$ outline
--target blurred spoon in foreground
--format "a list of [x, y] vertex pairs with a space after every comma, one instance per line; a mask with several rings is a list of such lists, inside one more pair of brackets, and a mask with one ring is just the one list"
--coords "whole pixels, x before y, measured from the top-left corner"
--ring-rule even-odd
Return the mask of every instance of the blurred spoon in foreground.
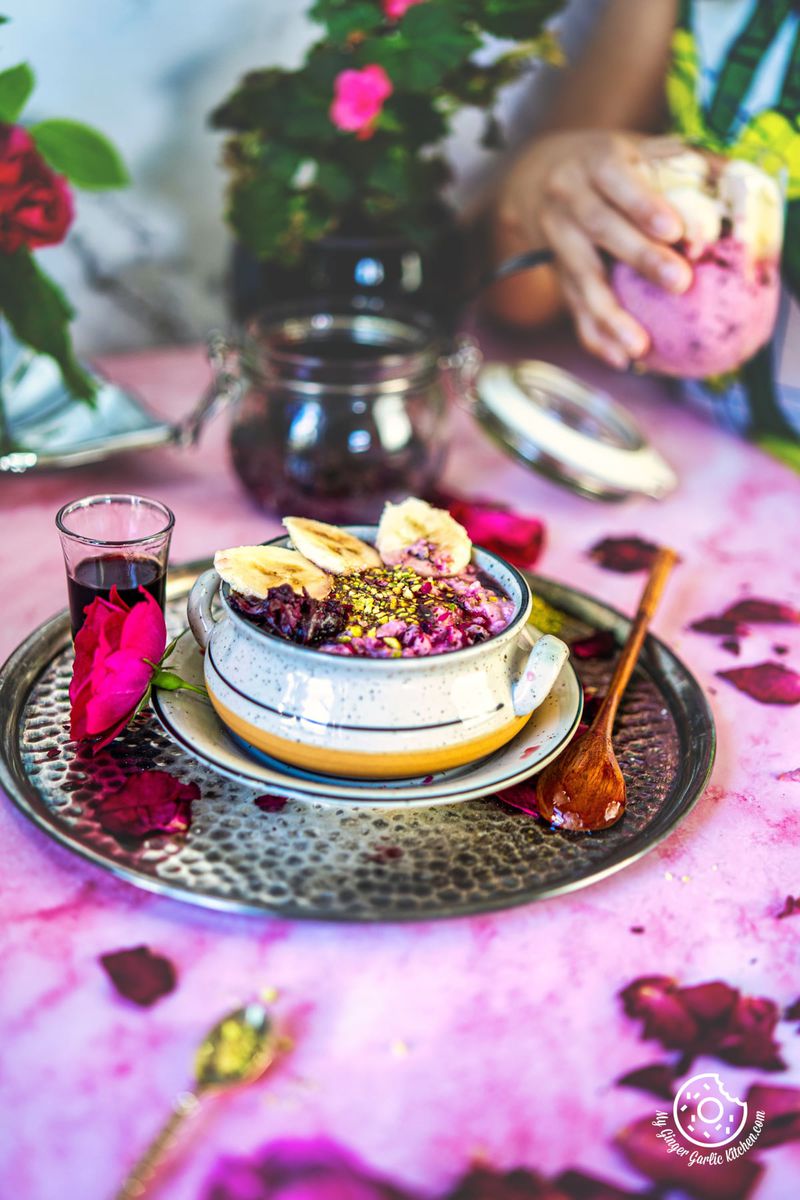
[[677, 559], [676, 552], [662, 547], [656, 555], [638, 610], [601, 706], [589, 728], [577, 738], [538, 776], [536, 788], [537, 806], [542, 819], [555, 826], [574, 831], [595, 831], [608, 828], [624, 815], [626, 800], [625, 782], [614, 752], [611, 737], [618, 706], [641, 650], [649, 623], [658, 603], [668, 576]]
[[266, 1072], [286, 1043], [278, 1037], [266, 1008], [258, 1003], [252, 1003], [225, 1016], [210, 1030], [196, 1052], [194, 1066], [195, 1081], [191, 1089], [180, 1094], [168, 1119], [130, 1172], [114, 1200], [133, 1200], [144, 1195], [161, 1158], [173, 1142], [183, 1121], [197, 1111], [202, 1096], [207, 1092], [254, 1082]]

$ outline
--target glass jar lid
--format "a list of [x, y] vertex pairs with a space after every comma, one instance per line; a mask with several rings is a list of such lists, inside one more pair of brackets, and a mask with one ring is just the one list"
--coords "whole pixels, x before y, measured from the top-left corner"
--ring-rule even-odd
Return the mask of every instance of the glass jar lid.
[[672, 469], [648, 441], [629, 413], [606, 393], [592, 387], [564, 369], [542, 361], [524, 360], [509, 364], [489, 361], [480, 367], [475, 380], [471, 411], [484, 430], [502, 447], [531, 468], [581, 494], [592, 498], [619, 499], [638, 493], [658, 499], [673, 490], [678, 481]]

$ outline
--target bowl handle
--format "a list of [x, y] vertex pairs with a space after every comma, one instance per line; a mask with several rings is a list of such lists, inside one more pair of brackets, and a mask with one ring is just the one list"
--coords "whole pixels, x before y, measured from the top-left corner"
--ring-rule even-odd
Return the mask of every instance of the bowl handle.
[[517, 716], [528, 715], [542, 703], [553, 687], [568, 656], [568, 648], [564, 642], [549, 633], [540, 637], [531, 650], [522, 673], [512, 688], [512, 697], [514, 710]]
[[212, 568], [200, 575], [190, 591], [187, 603], [187, 618], [194, 637], [202, 649], [206, 649], [217, 622], [211, 613], [211, 605], [221, 585], [221, 579], [217, 571]]

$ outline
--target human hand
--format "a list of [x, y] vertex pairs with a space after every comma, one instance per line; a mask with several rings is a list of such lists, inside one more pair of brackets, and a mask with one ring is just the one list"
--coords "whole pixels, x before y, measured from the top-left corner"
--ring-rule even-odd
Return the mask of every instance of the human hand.
[[681, 293], [691, 285], [692, 271], [686, 259], [670, 247], [683, 236], [681, 218], [653, 186], [647, 168], [648, 160], [681, 150], [681, 144], [673, 140], [602, 131], [556, 133], [540, 140], [517, 162], [508, 179], [499, 217], [521, 245], [544, 245], [552, 250], [562, 294], [574, 317], [580, 339], [587, 348], [612, 366], [622, 368], [648, 351], [648, 335], [639, 323], [620, 306], [608, 282], [603, 253], [632, 266], [638, 273], [670, 292]]

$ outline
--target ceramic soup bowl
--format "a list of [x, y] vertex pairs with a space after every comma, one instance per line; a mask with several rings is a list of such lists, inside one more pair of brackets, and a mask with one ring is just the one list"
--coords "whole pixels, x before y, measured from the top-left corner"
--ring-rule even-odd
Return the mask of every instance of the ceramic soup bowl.
[[[472, 562], [515, 602], [515, 614], [506, 628], [486, 641], [464, 649], [426, 657], [375, 659], [328, 654], [272, 636], [235, 611], [228, 602], [228, 588], [213, 569], [206, 572], [195, 582], [188, 600], [188, 622], [205, 654], [204, 671], [209, 698], [222, 722], [237, 741], [273, 757], [312, 772], [359, 778], [392, 778], [424, 775], [469, 763], [489, 754], [514, 737], [551, 690], [568, 656], [566, 644], [551, 635], [541, 635], [528, 624], [532, 601], [528, 583], [515, 568], [491, 552], [475, 547]], [[347, 528], [365, 541], [374, 542], [375, 526]], [[220, 594], [221, 615], [212, 614], [212, 601]], [[272, 544], [289, 545], [289, 538], [276, 538]]]

